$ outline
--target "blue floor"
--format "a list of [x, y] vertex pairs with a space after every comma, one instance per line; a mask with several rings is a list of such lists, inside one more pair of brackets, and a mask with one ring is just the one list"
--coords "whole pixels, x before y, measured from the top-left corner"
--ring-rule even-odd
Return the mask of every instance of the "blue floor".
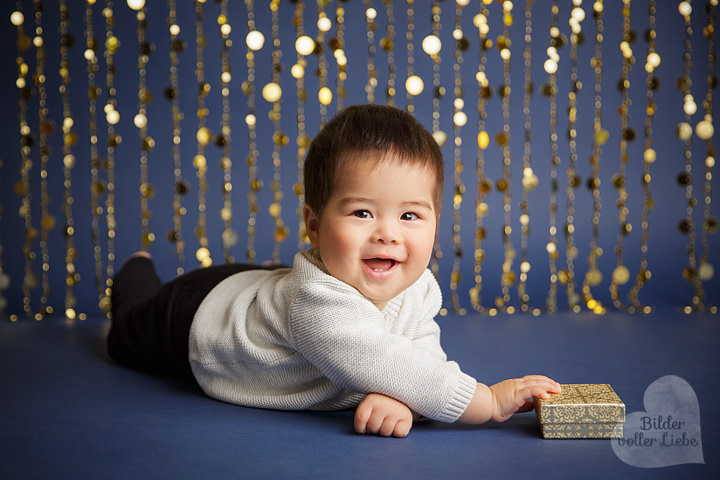
[[654, 380], [670, 374], [683, 378], [694, 388], [699, 400], [704, 464], [686, 464], [656, 468], [639, 468], [628, 465], [615, 455], [609, 440], [542, 440], [532, 414], [522, 414], [505, 423], [473, 427], [427, 423], [416, 424], [407, 439], [390, 439], [353, 434], [352, 412], [322, 413], [262, 411], [225, 404], [208, 398], [194, 388], [118, 367], [107, 359], [103, 341], [108, 325], [106, 320], [90, 319], [67, 327], [62, 320], [0, 322], [0, 373], [4, 390], [0, 397], [0, 479], [53, 478], [395, 478], [720, 478], [720, 413], [715, 405], [720, 394], [720, 317], [707, 314], [685, 315], [672, 310], [644, 316], [613, 313], [598, 318], [589, 314], [493, 317], [475, 315], [440, 317], [445, 350], [469, 373], [487, 383], [528, 373], [544, 373], [563, 383], [610, 383], [625, 403], [627, 413], [644, 410], [643, 393]]

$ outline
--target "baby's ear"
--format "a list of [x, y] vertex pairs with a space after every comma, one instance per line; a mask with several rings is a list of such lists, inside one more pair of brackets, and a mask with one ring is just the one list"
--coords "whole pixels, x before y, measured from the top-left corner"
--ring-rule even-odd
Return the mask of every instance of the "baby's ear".
[[317, 216], [309, 205], [305, 204], [303, 210], [304, 221], [306, 229], [307, 234], [311, 244], [311, 246], [316, 247], [318, 246], [319, 231], [319, 217]]

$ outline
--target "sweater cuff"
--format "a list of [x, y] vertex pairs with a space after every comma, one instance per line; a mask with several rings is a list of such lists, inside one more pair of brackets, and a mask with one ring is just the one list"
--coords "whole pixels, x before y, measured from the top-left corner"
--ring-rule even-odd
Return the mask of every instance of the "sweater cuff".
[[458, 385], [453, 396], [448, 402], [437, 420], [442, 422], [451, 423], [456, 421], [465, 411], [469, 405], [474, 395], [477, 386], [477, 382], [473, 377], [461, 372], [460, 375]]

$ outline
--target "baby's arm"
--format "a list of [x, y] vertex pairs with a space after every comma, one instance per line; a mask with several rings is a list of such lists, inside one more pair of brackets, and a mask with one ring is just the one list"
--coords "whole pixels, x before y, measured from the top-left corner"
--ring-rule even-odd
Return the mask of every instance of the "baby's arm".
[[457, 421], [471, 424], [484, 423], [491, 420], [496, 421], [505, 421], [517, 412], [528, 411], [533, 409], [532, 398], [547, 398], [550, 393], [560, 393], [560, 385], [547, 377], [539, 375], [531, 375], [516, 379], [511, 379], [503, 381], [489, 387], [481, 383], [477, 383], [477, 388], [469, 406]]
[[367, 395], [363, 401], [358, 405], [355, 414], [354, 424], [356, 432], [363, 434], [367, 432], [384, 436], [405, 437], [409, 432], [412, 426], [413, 418], [413, 414], [409, 408], [401, 402], [385, 395], [374, 393]]

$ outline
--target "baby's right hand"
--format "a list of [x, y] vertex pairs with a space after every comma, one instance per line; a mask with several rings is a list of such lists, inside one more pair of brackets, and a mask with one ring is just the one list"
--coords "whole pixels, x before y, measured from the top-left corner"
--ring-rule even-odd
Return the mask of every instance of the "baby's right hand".
[[492, 405], [493, 407], [491, 419], [495, 421], [504, 421], [517, 412], [531, 411], [534, 407], [534, 400], [537, 398], [545, 398], [549, 397], [551, 393], [560, 393], [561, 389], [560, 384], [547, 377], [540, 375], [530, 375], [517, 379], [511, 379], [503, 381], [489, 387], [492, 393]]
[[406, 437], [412, 427], [413, 417], [412, 411], [403, 403], [393, 398], [377, 393], [372, 393], [367, 395], [357, 407], [354, 420], [355, 429], [358, 434], [371, 433], [383, 436]]

